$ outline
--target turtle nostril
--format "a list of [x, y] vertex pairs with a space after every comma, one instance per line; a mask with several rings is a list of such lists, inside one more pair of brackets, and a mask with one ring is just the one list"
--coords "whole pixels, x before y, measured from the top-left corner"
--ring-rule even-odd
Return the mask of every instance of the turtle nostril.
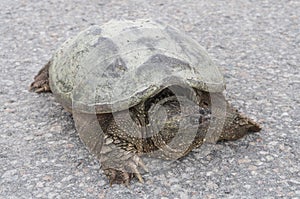
[[203, 115], [205, 114], [205, 111], [203, 109], [199, 109], [199, 113]]
[[210, 105], [208, 103], [204, 101], [203, 104], [206, 106]]

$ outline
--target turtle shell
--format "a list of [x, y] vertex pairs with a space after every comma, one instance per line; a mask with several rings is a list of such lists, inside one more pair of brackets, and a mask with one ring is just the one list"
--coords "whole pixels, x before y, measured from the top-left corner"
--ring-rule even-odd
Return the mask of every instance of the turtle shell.
[[203, 48], [191, 38], [172, 27], [163, 23], [147, 19], [134, 20], [136, 21], [122, 20], [112, 20], [101, 26], [92, 26], [81, 32], [76, 36], [68, 40], [59, 48], [51, 59], [49, 71], [49, 79], [51, 90], [59, 101], [69, 110], [77, 109], [77, 111], [89, 113], [108, 113], [127, 109], [154, 95], [170, 85], [179, 84], [183, 84], [191, 87], [210, 92], [222, 92], [225, 87], [222, 75]]

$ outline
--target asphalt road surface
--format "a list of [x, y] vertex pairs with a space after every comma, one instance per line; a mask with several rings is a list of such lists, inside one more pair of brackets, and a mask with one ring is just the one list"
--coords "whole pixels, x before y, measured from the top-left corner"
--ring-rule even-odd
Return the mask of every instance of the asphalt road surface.
[[[15, 198], [141, 198], [206, 198], [300, 198], [300, 37], [300, 1], [296, 0], [256, 0], [235, 1], [229, 0], [193, 1], [185, 0], [145, 1], [107, 0], [67, 1], [55, 0], [23, 0], [7, 1], [1, 0], [0, 5], [0, 166], [0, 199]], [[237, 108], [262, 124], [263, 130], [258, 134], [254, 134], [234, 142], [219, 143], [208, 149], [198, 148], [184, 158], [174, 163], [167, 169], [150, 172], [144, 175], [145, 185], [132, 180], [130, 188], [118, 185], [109, 186], [97, 160], [89, 153], [80, 140], [76, 132], [72, 118], [55, 100], [51, 94], [36, 94], [28, 92], [28, 87], [37, 71], [50, 59], [52, 54], [66, 39], [93, 24], [101, 24], [113, 18], [124, 18], [128, 19], [145, 18], [159, 19], [187, 33], [200, 43], [209, 53], [224, 75], [227, 86], [226, 96]], [[207, 150], [205, 156], [202, 150]]]

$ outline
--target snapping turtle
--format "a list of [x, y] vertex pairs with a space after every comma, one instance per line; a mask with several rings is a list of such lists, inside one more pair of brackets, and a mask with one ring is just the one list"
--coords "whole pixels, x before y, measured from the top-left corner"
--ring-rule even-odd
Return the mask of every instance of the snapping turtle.
[[128, 184], [134, 175], [143, 183], [141, 172], [148, 169], [143, 161], [142, 156], [154, 157], [172, 160], [182, 157], [205, 142], [213, 142], [223, 140], [236, 140], [251, 132], [258, 132], [261, 128], [257, 123], [242, 115], [226, 101], [222, 93], [225, 88], [222, 76], [205, 51], [193, 40], [172, 27], [156, 21], [142, 19], [134, 21], [120, 20], [113, 20], [101, 26], [92, 26], [65, 42], [55, 53], [51, 59], [39, 72], [35, 77], [29, 89], [38, 93], [51, 91], [64, 108], [72, 113], [79, 136], [87, 147], [99, 160], [104, 171], [111, 183], [115, 182]]

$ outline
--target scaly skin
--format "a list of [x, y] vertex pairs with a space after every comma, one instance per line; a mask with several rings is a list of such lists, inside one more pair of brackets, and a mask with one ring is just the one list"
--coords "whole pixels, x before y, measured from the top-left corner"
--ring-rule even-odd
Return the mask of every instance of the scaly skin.
[[34, 78], [34, 81], [30, 86], [29, 90], [37, 93], [46, 92], [51, 92], [49, 84], [49, 72], [50, 62], [48, 62], [38, 73]]
[[[174, 96], [167, 88], [155, 96], [128, 110], [112, 113], [94, 115], [79, 113], [73, 110], [73, 117], [80, 137], [87, 147], [99, 160], [103, 169], [111, 184], [116, 183], [123, 183], [128, 186], [133, 174], [142, 182], [141, 170], [148, 171], [140, 156], [143, 155], [171, 160], [183, 157], [193, 149], [202, 145], [204, 141], [236, 140], [251, 132], [257, 132], [261, 130], [260, 126], [250, 119], [242, 115], [227, 102], [221, 93], [211, 93], [195, 90], [197, 94], [196, 97], [184, 96]], [[48, 64], [40, 70], [29, 89], [38, 93], [51, 91], [49, 85]], [[212, 131], [211, 137], [206, 136]]]

